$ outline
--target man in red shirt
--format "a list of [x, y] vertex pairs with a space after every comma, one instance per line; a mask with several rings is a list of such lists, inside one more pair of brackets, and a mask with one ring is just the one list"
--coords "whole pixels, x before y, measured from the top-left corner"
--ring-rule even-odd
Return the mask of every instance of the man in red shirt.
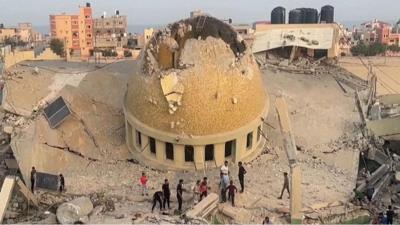
[[201, 201], [203, 197], [207, 197], [208, 191], [207, 177], [204, 177], [203, 180], [200, 185], [200, 197], [199, 201]]
[[140, 183], [142, 191], [142, 196], [144, 196], [146, 194], [147, 197], [148, 195], [147, 185], [148, 179], [144, 172], [142, 172], [142, 175], [140, 179]]
[[230, 199], [232, 203], [232, 206], [235, 206], [234, 201], [235, 193], [237, 193], [237, 189], [235, 185], [233, 185], [233, 181], [231, 179], [230, 184], [228, 187], [228, 197], [229, 195], [228, 199]]

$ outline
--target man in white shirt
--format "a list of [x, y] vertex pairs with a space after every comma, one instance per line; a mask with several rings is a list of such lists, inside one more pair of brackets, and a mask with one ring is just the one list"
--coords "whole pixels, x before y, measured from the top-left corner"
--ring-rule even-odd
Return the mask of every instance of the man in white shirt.
[[225, 161], [223, 166], [222, 166], [220, 170], [222, 175], [229, 175], [228, 161]]

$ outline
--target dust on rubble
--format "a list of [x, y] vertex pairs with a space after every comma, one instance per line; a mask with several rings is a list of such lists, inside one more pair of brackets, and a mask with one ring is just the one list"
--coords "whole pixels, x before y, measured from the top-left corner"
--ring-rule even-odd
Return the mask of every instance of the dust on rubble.
[[[35, 222], [54, 219], [55, 210], [61, 203], [69, 201], [79, 196], [89, 196], [93, 205], [93, 210], [81, 221], [92, 223], [144, 223], [148, 222], [180, 223], [185, 220], [174, 214], [173, 209], [162, 215], [150, 213], [152, 194], [161, 188], [162, 181], [166, 178], [170, 180], [172, 207], [176, 205], [175, 188], [179, 177], [185, 179], [185, 188], [189, 189], [196, 180], [208, 176], [212, 192], [218, 193], [219, 169], [194, 172], [157, 171], [143, 166], [131, 159], [124, 141], [124, 123], [122, 111], [122, 101], [131, 67], [136, 66], [134, 62], [127, 61], [89, 72], [78, 84], [63, 86], [58, 92], [48, 89], [58, 73], [45, 71], [37, 75], [30, 75], [28, 70], [22, 74], [18, 84], [13, 80], [4, 80], [12, 83], [10, 93], [24, 88], [25, 76], [27, 81], [35, 80], [36, 84], [41, 85], [40, 79], [50, 80], [43, 89], [32, 91], [27, 99], [13, 98], [13, 106], [30, 112], [34, 111], [33, 106], [50, 93], [63, 95], [74, 113], [56, 130], [50, 130], [43, 116], [39, 113], [33, 113], [26, 118], [16, 112], [6, 113], [2, 123], [13, 127], [12, 136], [13, 150], [25, 178], [29, 177], [30, 166], [35, 165], [38, 170], [44, 169], [55, 174], [62, 172], [66, 180], [66, 193], [59, 195], [46, 192], [37, 194], [44, 207], [28, 216], [16, 216], [8, 218], [7, 222]], [[338, 202], [347, 202], [351, 195], [357, 176], [358, 149], [364, 144], [353, 125], [357, 121], [358, 115], [354, 108], [353, 99], [343, 94], [332, 76], [323, 74], [317, 77], [301, 74], [294, 74], [281, 71], [275, 72], [268, 69], [263, 71], [264, 84], [271, 93], [271, 103], [277, 95], [283, 93], [289, 102], [292, 124], [298, 146], [299, 159], [303, 172], [304, 208], [313, 212], [325, 203]], [[227, 222], [239, 221], [249, 223], [260, 223], [265, 216], [269, 215], [275, 223], [286, 222], [289, 205], [288, 200], [277, 200], [283, 183], [282, 173], [289, 170], [287, 159], [281, 143], [278, 120], [275, 111], [271, 110], [265, 126], [268, 140], [264, 153], [245, 166], [247, 170], [245, 194], [237, 194], [237, 214], [236, 219], [225, 215], [221, 210], [211, 220], [219, 220]], [[142, 171], [146, 172], [149, 178], [150, 196], [141, 196], [138, 180]], [[191, 193], [185, 193], [184, 207], [188, 210], [192, 205]], [[230, 165], [233, 181], [237, 184], [237, 165]], [[79, 66], [74, 65], [75, 72], [79, 72]], [[88, 71], [83, 65], [81, 71]], [[41, 163], [50, 160], [55, 163]], [[15, 212], [20, 213], [22, 208]]]

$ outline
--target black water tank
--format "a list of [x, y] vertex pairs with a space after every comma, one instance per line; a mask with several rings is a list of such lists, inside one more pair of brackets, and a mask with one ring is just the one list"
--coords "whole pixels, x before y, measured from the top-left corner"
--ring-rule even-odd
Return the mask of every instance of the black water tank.
[[289, 24], [299, 24], [303, 23], [303, 17], [302, 10], [298, 9], [294, 9], [289, 12]]
[[326, 5], [321, 8], [320, 22], [323, 23], [334, 23], [334, 7], [330, 5]]
[[116, 15], [119, 15], [120, 14], [118, 9], [117, 11], [116, 9]]
[[91, 7], [91, 5], [88, 1], [86, 4], [86, 7]]
[[303, 19], [303, 23], [310, 24], [314, 24], [318, 23], [318, 11], [316, 9], [310, 8], [304, 8], [302, 9]]
[[285, 8], [279, 6], [279, 7], [274, 8], [271, 13], [271, 23], [274, 24], [285, 24], [286, 22], [286, 12]]

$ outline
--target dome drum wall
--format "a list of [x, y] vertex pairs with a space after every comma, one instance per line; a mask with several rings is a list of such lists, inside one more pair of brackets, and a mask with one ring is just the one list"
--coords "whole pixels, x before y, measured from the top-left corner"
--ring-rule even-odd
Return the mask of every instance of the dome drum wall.
[[[124, 110], [126, 122], [126, 140], [129, 148], [137, 159], [156, 168], [187, 169], [196, 169], [204, 167], [204, 162], [216, 161], [209, 166], [218, 165], [226, 159], [225, 155], [229, 155], [231, 161], [244, 160], [250, 156], [257, 155], [258, 147], [263, 141], [258, 130], [262, 125], [261, 118], [266, 116], [269, 108], [269, 99], [264, 87], [259, 69], [251, 52], [231, 26], [214, 18], [201, 16], [193, 19], [183, 20], [171, 25], [166, 29], [156, 34], [141, 55], [140, 65], [131, 76], [124, 101]], [[187, 151], [192, 152], [192, 161], [182, 163], [182, 156]], [[230, 154], [228, 148], [234, 148]], [[227, 148], [229, 154], [225, 154]]]
[[[256, 119], [246, 126], [231, 132], [213, 135], [190, 137], [181, 137], [175, 134], [164, 132], [148, 126], [138, 120], [133, 116], [124, 108], [126, 120], [126, 140], [128, 147], [135, 159], [149, 166], [160, 169], [187, 170], [197, 170], [201, 169], [222, 166], [225, 160], [236, 163], [240, 161], [246, 162], [252, 160], [260, 154], [265, 143], [262, 118], [267, 117], [267, 110]], [[185, 149], [188, 145], [193, 147], [193, 161], [186, 161]], [[166, 147], [167, 143], [172, 145], [172, 158], [168, 159]], [[213, 151], [211, 158], [207, 160], [206, 152], [207, 146], [212, 146]], [[232, 141], [235, 143], [231, 153], [227, 155], [227, 144]], [[153, 153], [151, 149], [150, 139], [153, 139], [155, 144]]]

